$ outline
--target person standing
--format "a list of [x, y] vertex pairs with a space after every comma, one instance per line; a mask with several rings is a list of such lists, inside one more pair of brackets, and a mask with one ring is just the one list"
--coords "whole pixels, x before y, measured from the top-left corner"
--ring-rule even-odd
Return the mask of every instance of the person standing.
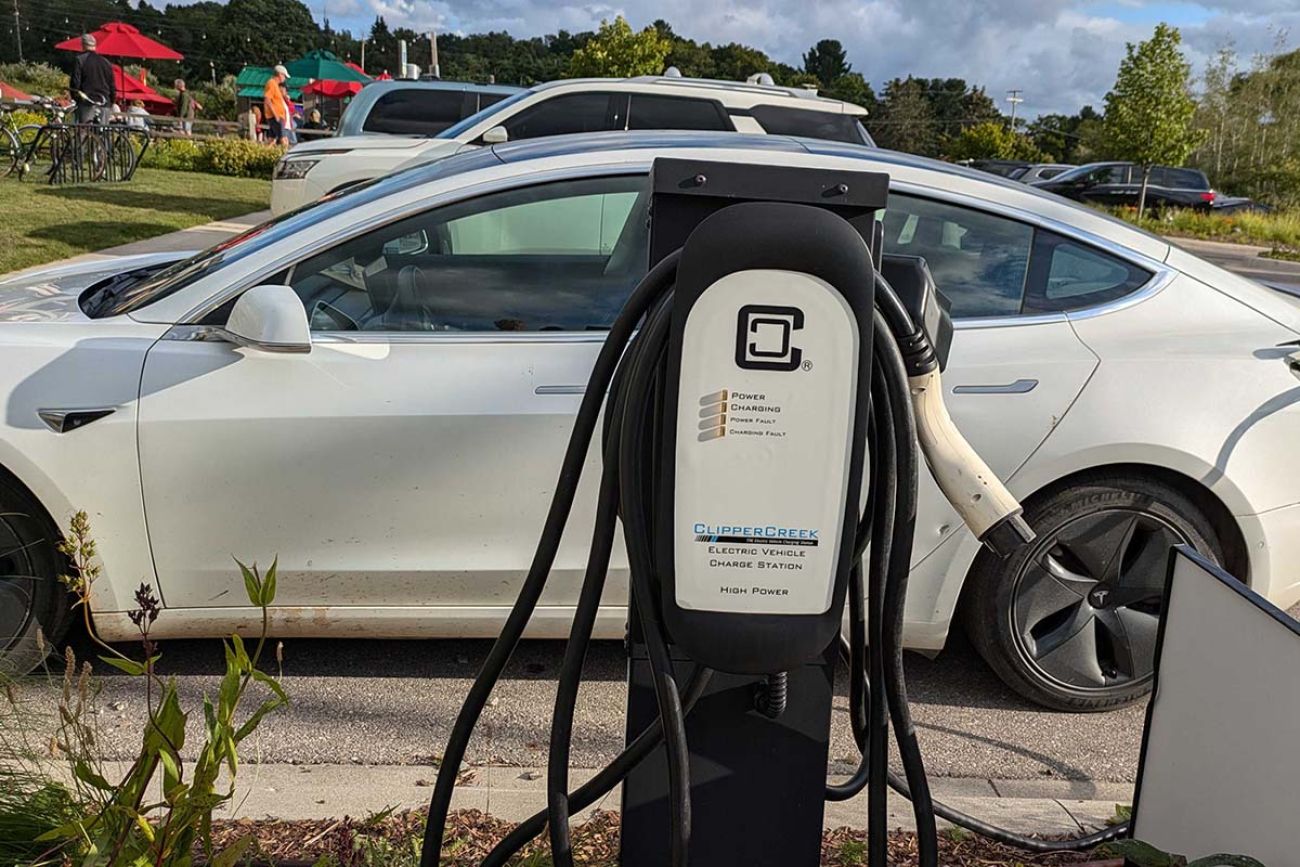
[[287, 69], [282, 64], [274, 67], [274, 74], [267, 82], [264, 88], [264, 108], [269, 128], [269, 139], [278, 144], [286, 146], [290, 143], [290, 136], [292, 128], [292, 110], [285, 83], [289, 76]]
[[75, 58], [71, 75], [69, 91], [76, 106], [76, 122], [80, 124], [105, 123], [108, 118], [108, 107], [114, 103], [115, 92], [114, 71], [111, 63], [97, 52], [96, 38], [91, 34], [84, 34], [81, 38], [82, 52]]
[[180, 119], [184, 135], [193, 135], [193, 122], [197, 112], [202, 110], [202, 106], [187, 89], [184, 79], [176, 79], [174, 84], [178, 92], [174, 102], [178, 118]]

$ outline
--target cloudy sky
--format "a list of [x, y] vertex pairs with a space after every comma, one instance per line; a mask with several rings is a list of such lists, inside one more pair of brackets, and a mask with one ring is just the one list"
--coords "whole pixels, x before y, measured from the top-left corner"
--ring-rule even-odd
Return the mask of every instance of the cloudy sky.
[[1271, 49], [1279, 34], [1300, 33], [1300, 0], [1201, 0], [1197, 2], [1152, 2], [1148, 0], [762, 0], [402, 0], [307, 0], [318, 17], [327, 12], [334, 26], [362, 33], [378, 14], [392, 25], [461, 33], [505, 30], [516, 36], [594, 29], [601, 19], [623, 14], [638, 28], [662, 17], [680, 34], [700, 41], [748, 43], [789, 64], [800, 65], [802, 52], [819, 38], [835, 37], [845, 44], [853, 67], [875, 85], [896, 76], [958, 76], [984, 85], [1003, 107], [1007, 89], [1023, 89], [1025, 102], [1018, 110], [1031, 116], [1048, 111], [1074, 112], [1086, 102], [1098, 105], [1111, 84], [1126, 42], [1146, 38], [1155, 24], [1163, 20], [1180, 26], [1197, 73], [1218, 47], [1230, 42], [1244, 58]]

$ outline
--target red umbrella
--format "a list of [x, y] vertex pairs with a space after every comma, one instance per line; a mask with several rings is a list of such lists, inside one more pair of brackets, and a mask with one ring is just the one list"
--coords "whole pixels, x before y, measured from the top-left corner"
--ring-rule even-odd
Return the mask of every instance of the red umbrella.
[[363, 75], [367, 74], [359, 65], [351, 61], [345, 61], [345, 65], [350, 68], [357, 72], [362, 73]]
[[364, 85], [360, 82], [347, 82], [323, 80], [316, 80], [305, 86], [302, 90], [303, 95], [314, 94], [330, 98], [344, 98], [357, 94]]
[[[127, 73], [119, 66], [113, 64], [116, 97], [119, 105], [125, 108], [126, 104], [135, 100], [139, 100], [152, 107], [170, 109], [173, 105], [172, 100], [161, 94], [145, 83]], [[156, 111], [150, 113], [162, 113]]]
[[18, 102], [20, 101], [24, 102], [32, 100], [29, 95], [1, 81], [0, 82], [0, 100], [5, 100]]
[[[144, 35], [134, 26], [121, 22], [109, 22], [92, 33], [97, 43], [96, 50], [102, 55], [157, 60], [182, 60], [183, 55], [160, 43]], [[74, 37], [56, 44], [57, 49], [73, 51], [82, 51], [81, 37]]]
[[392, 80], [392, 77], [386, 70], [378, 76], [377, 75], [377, 80]]

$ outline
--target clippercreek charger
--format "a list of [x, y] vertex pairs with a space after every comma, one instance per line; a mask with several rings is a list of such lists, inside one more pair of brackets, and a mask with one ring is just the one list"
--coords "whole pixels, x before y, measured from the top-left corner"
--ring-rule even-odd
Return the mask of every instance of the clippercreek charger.
[[[672, 642], [690, 659], [717, 670], [761, 674], [785, 671], [818, 657], [838, 635], [854, 547], [865, 450], [866, 407], [859, 404], [859, 383], [869, 377], [874, 264], [865, 241], [846, 220], [817, 207], [754, 201], [733, 205], [703, 220], [691, 236], [679, 266], [668, 344], [656, 532], [663, 618]], [[776, 248], [764, 243], [775, 236], [785, 241]], [[791, 232], [792, 210], [800, 223]]]
[[[421, 864], [437, 865], [455, 780], [474, 726], [540, 598], [568, 517], [588, 451], [599, 427], [603, 467], [588, 563], [557, 685], [548, 760], [547, 807], [509, 833], [482, 863], [499, 867], [545, 828], [557, 867], [572, 865], [568, 818], [623, 782], [622, 867], [675, 865], [811, 867], [819, 862], [823, 803], [868, 790], [868, 854], [873, 867], [886, 864], [886, 784], [912, 798], [922, 867], [937, 865], [935, 814], [1009, 842], [1038, 846], [931, 801], [907, 703], [902, 661], [902, 618], [915, 517], [919, 448], [941, 488], [975, 534], [997, 553], [1031, 539], [1017, 503], [962, 438], [944, 410], [940, 377], [951, 328], [941, 296], [921, 259], [881, 256], [877, 213], [887, 204], [888, 176], [874, 173], [658, 158], [651, 176], [650, 268], [609, 330], [580, 405], [554, 496], [529, 573], [452, 729], [432, 798]], [[570, 793], [569, 751], [582, 666], [601, 599], [619, 519], [630, 570], [628, 744], [610, 765]], [[835, 659], [842, 654], [850, 663], [850, 719], [863, 760], [849, 783], [828, 787], [825, 777]], [[892, 726], [906, 780], [889, 771], [887, 737]]]

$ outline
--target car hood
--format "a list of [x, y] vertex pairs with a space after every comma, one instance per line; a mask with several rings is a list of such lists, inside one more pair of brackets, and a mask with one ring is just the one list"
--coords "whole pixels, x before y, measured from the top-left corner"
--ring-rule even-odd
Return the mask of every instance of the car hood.
[[356, 150], [401, 151], [449, 145], [454, 149], [460, 145], [457, 141], [422, 137], [414, 137], [374, 134], [324, 138], [296, 145], [287, 152], [284, 159], [290, 159], [334, 152], [338, 153]]
[[0, 278], [0, 322], [26, 322], [83, 321], [87, 318], [78, 305], [78, 297], [86, 288], [103, 279], [132, 269], [167, 263], [191, 256], [193, 252], [169, 252], [108, 258], [23, 272], [8, 278]]

